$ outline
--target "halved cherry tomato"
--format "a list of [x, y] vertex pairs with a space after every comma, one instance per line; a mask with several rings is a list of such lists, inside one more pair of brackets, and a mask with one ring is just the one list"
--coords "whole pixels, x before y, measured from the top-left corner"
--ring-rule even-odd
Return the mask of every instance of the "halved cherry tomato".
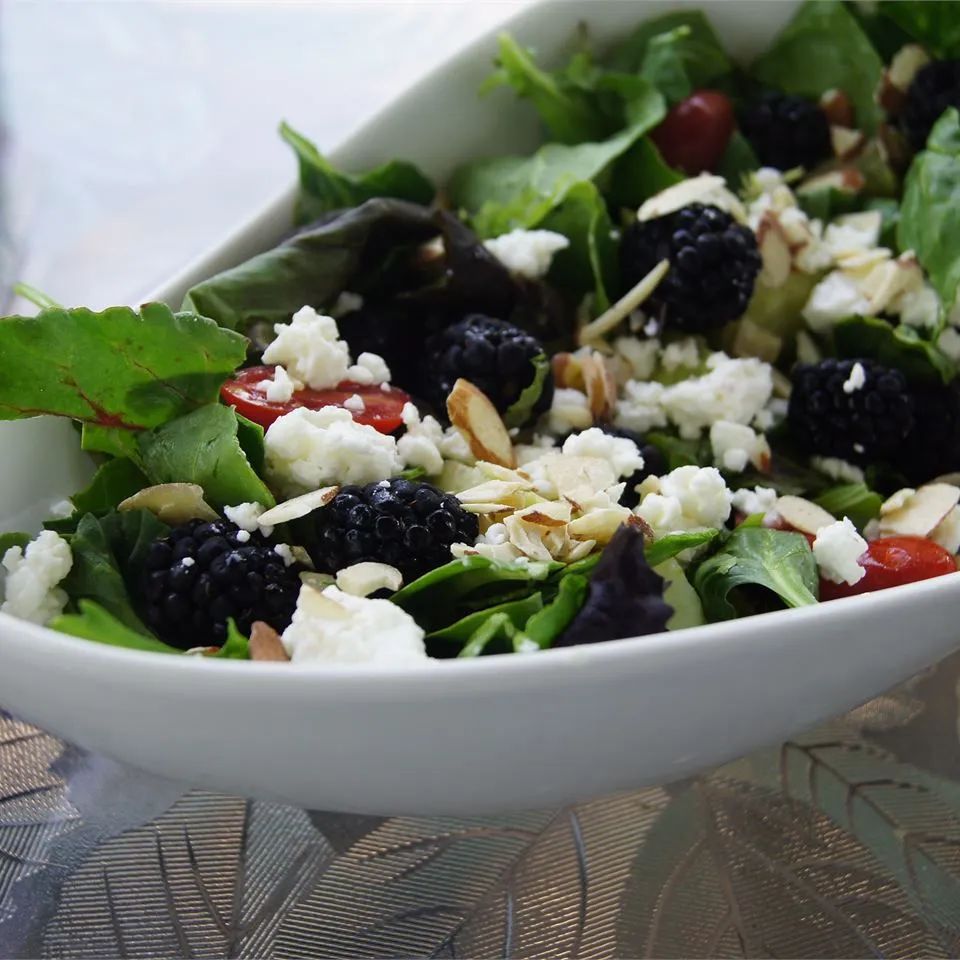
[[344, 402], [354, 395], [360, 396], [365, 403], [362, 411], [350, 411], [356, 422], [372, 426], [381, 433], [391, 433], [402, 424], [402, 408], [410, 399], [409, 395], [397, 388], [382, 389], [378, 384], [366, 385], [345, 381], [330, 389], [318, 390], [307, 388], [296, 391], [290, 401], [280, 403], [267, 400], [266, 392], [257, 385], [265, 380], [272, 380], [276, 368], [272, 366], [257, 366], [240, 370], [234, 379], [227, 381], [221, 389], [221, 399], [228, 405], [235, 407], [238, 413], [264, 427], [269, 427], [275, 420], [299, 407], [318, 409], [328, 406], [346, 407]]
[[837, 584], [821, 579], [820, 600], [827, 600], [856, 595], [940, 576], [957, 571], [956, 559], [947, 549], [926, 538], [903, 536], [876, 539], [870, 542], [867, 551], [858, 561], [866, 570], [866, 575], [855, 585]]
[[735, 125], [734, 109], [728, 97], [716, 90], [699, 90], [671, 108], [663, 120], [651, 133], [651, 137], [667, 163], [689, 175], [715, 170], [724, 154]]

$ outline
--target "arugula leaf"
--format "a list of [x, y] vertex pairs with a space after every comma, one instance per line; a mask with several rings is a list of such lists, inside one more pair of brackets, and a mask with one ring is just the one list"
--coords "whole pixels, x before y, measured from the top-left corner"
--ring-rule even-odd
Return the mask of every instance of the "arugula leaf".
[[911, 38], [942, 59], [952, 59], [960, 57], [960, 20], [957, 16], [957, 8], [954, 0], [926, 0], [919, 2], [912, 0], [885, 0], [877, 6], [877, 14], [893, 21]]
[[530, 361], [534, 368], [534, 377], [530, 384], [523, 390], [518, 398], [504, 413], [503, 420], [507, 427], [521, 427], [530, 420], [535, 406], [541, 397], [551, 371], [551, 363], [546, 354], [540, 353]]
[[8, 549], [15, 547], [25, 548], [33, 538], [30, 534], [10, 531], [0, 534], [0, 561]]
[[834, 347], [838, 356], [848, 358], [867, 357], [901, 370], [908, 379], [915, 382], [927, 382], [934, 380], [950, 381], [956, 373], [956, 365], [935, 344], [923, 338], [916, 329], [904, 324], [893, 326], [882, 319], [871, 317], [852, 317], [835, 325], [833, 332]]
[[506, 615], [517, 628], [522, 628], [528, 619], [543, 609], [542, 594], [538, 591], [518, 600], [510, 601], [468, 614], [446, 627], [427, 634], [426, 640], [434, 650], [441, 649], [443, 645], [455, 644], [461, 647], [468, 643], [478, 628], [482, 626], [488, 618], [501, 614]]
[[543, 649], [548, 649], [569, 626], [583, 607], [589, 591], [589, 581], [587, 577], [577, 573], [566, 573], [560, 578], [557, 592], [553, 600], [529, 618], [523, 627], [523, 634]]
[[[220, 507], [246, 502], [257, 502], [269, 507], [276, 502], [270, 490], [253, 469], [239, 441], [240, 424], [234, 409], [218, 404], [211, 404], [140, 436], [139, 445], [145, 471], [152, 483], [187, 482], [202, 485], [206, 500], [212, 505]], [[249, 439], [250, 431], [245, 429], [245, 434]]]
[[710, 622], [736, 617], [736, 610], [728, 596], [733, 589], [745, 585], [757, 585], [773, 592], [788, 606], [795, 607], [816, 603], [818, 586], [817, 568], [809, 542], [802, 534], [762, 528], [738, 527], [731, 535], [722, 549], [699, 565], [694, 574], [693, 583], [702, 600], [705, 614]]
[[881, 77], [883, 63], [854, 16], [840, 0], [806, 0], [792, 20], [775, 40], [771, 48], [752, 65], [751, 74], [759, 83], [791, 93], [814, 99], [830, 89], [842, 89], [853, 102], [858, 127], [872, 135], [883, 118], [882, 112], [874, 100], [874, 94]]
[[733, 130], [716, 172], [725, 179], [735, 191], [742, 184], [747, 175], [760, 167], [760, 163], [751, 145], [739, 130]]
[[947, 109], [932, 129], [925, 151], [916, 156], [907, 174], [903, 195], [898, 233], [899, 246], [902, 250], [913, 249], [948, 311], [956, 301], [960, 282], [960, 257], [956, 254], [960, 246], [960, 112], [952, 107]]
[[182, 651], [166, 644], [155, 638], [132, 629], [114, 616], [99, 604], [91, 600], [81, 599], [78, 603], [80, 612], [63, 614], [52, 620], [49, 625], [53, 629], [69, 635], [109, 645], [156, 653], [181, 655]]
[[685, 179], [684, 175], [667, 164], [657, 147], [649, 137], [643, 137], [614, 163], [606, 194], [612, 207], [637, 208], [644, 200]]
[[312, 221], [333, 210], [354, 207], [374, 197], [390, 197], [426, 205], [431, 203], [435, 194], [434, 184], [412, 163], [394, 160], [361, 175], [349, 175], [336, 170], [313, 143], [284, 122], [279, 127], [280, 137], [293, 148], [299, 163], [300, 189], [296, 210], [296, 221], [301, 224]]
[[250, 660], [249, 645], [249, 639], [240, 632], [233, 618], [228, 618], [227, 625], [227, 636], [226, 640], [216, 653], [212, 655], [212, 658]]
[[220, 386], [243, 361], [246, 353], [244, 339], [231, 331], [220, 329], [212, 320], [189, 313], [174, 314], [165, 304], [144, 304], [139, 314], [129, 307], [113, 307], [98, 313], [82, 308], [42, 310], [36, 317], [13, 316], [0, 319], [0, 365], [5, 373], [0, 380], [0, 420], [53, 414], [93, 424], [133, 430], [152, 427], [217, 398]]
[[148, 637], [152, 634], [135, 612], [130, 596], [128, 584], [136, 584], [143, 574], [146, 552], [153, 540], [168, 533], [169, 527], [147, 511], [130, 511], [121, 513], [114, 512], [100, 518], [88, 513], [81, 518], [75, 533], [69, 538], [74, 565], [62, 585], [71, 600], [92, 599], [97, 601], [113, 616], [128, 628]]
[[699, 596], [676, 559], [669, 559], [655, 566], [654, 571], [665, 579], [664, 600], [674, 611], [667, 624], [667, 630], [678, 630], [701, 625], [706, 622]]
[[814, 502], [830, 513], [839, 518], [848, 517], [861, 531], [870, 520], [878, 516], [884, 498], [861, 482], [834, 486], [816, 498]]
[[113, 510], [125, 499], [147, 486], [149, 482], [140, 469], [130, 459], [111, 459], [100, 466], [88, 486], [70, 498], [76, 510], [81, 513], [101, 514]]
[[720, 536], [721, 531], [717, 529], [707, 529], [703, 530], [669, 534], [657, 540], [646, 548], [646, 559], [652, 567], [656, 567], [686, 550], [696, 548], [710, 543]]
[[588, 598], [574, 620], [555, 642], [553, 646], [568, 646], [663, 632], [674, 610], [663, 600], [664, 581], [651, 567], [646, 559], [643, 534], [634, 526], [624, 524], [619, 528], [603, 551], [590, 581]]

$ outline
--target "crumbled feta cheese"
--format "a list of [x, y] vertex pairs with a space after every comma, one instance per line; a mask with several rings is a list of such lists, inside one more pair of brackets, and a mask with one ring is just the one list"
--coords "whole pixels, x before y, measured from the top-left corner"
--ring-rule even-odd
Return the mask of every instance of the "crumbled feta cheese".
[[624, 382], [631, 379], [641, 382], [648, 381], [653, 375], [657, 365], [660, 351], [660, 342], [656, 338], [643, 340], [632, 336], [621, 336], [615, 340], [613, 346], [615, 358], [623, 362], [621, 366], [626, 369], [627, 376], [623, 377]]
[[6, 572], [5, 585], [5, 599], [0, 608], [2, 612], [43, 625], [62, 613], [68, 599], [66, 593], [57, 586], [69, 573], [74, 562], [68, 542], [53, 531], [45, 530], [26, 546], [25, 550], [18, 546], [10, 547], [3, 556], [2, 565]]
[[71, 517], [76, 512], [76, 508], [70, 500], [65, 499], [55, 502], [50, 509], [50, 515], [52, 519], [65, 519]]
[[362, 309], [364, 302], [364, 298], [360, 295], [354, 292], [348, 291], [342, 291], [331, 309], [331, 315], [338, 318], [344, 315]]
[[503, 544], [509, 541], [509, 535], [506, 526], [502, 523], [494, 523], [489, 526], [485, 533], [481, 534], [476, 542], [495, 545]]
[[866, 570], [858, 562], [867, 549], [868, 545], [848, 517], [818, 529], [813, 545], [813, 552], [822, 576], [833, 583], [857, 584], [866, 574]]
[[380, 433], [373, 427], [355, 422], [350, 412], [338, 407], [326, 407], [316, 410], [300, 407], [278, 418], [267, 430], [265, 440], [267, 473], [290, 496], [311, 491], [333, 484], [363, 484], [380, 480], [400, 472], [403, 467], [394, 437]]
[[292, 316], [291, 324], [275, 324], [276, 339], [264, 350], [263, 359], [265, 363], [282, 365], [296, 379], [315, 389], [326, 389], [334, 387], [346, 378], [350, 360], [348, 345], [340, 339], [336, 322], [332, 317], [321, 315], [311, 307], [304, 306]]
[[284, 564], [288, 567], [294, 564], [297, 561], [292, 548], [290, 545], [281, 543], [274, 546], [273, 552], [283, 560]]
[[717, 466], [730, 472], [737, 473], [744, 471], [749, 462], [760, 468], [770, 458], [770, 449], [765, 437], [756, 433], [748, 426], [723, 420], [714, 423], [710, 429], [710, 439], [714, 460]]
[[839, 260], [851, 254], [866, 252], [878, 246], [882, 221], [882, 216], [879, 211], [867, 211], [863, 212], [840, 216], [827, 226], [824, 233], [824, 243], [834, 257]]
[[365, 402], [361, 396], [357, 394], [353, 394], [343, 402], [343, 406], [352, 413], [363, 413], [366, 408]]
[[865, 475], [862, 469], [839, 458], [815, 456], [811, 458], [811, 465], [822, 473], [837, 481], [849, 483], [862, 483], [865, 479]]
[[635, 431], [642, 434], [653, 428], [667, 426], [667, 416], [663, 408], [663, 401], [666, 388], [656, 381], [645, 382], [630, 380], [624, 386], [623, 396], [616, 403], [614, 421], [616, 426]]
[[236, 536], [237, 541], [241, 543], [246, 543], [250, 541], [252, 534], [248, 531], [242, 529], [237, 531]]
[[847, 380], [843, 383], [842, 388], [845, 394], [850, 395], [863, 388], [866, 382], [866, 375], [865, 370], [861, 363], [858, 361], [853, 364]]
[[930, 539], [954, 554], [960, 552], [960, 507], [954, 507], [930, 534]]
[[718, 470], [712, 467], [702, 468], [691, 465], [678, 468], [660, 479], [658, 493], [647, 493], [634, 512], [649, 524], [658, 538], [670, 533], [696, 529], [722, 527], [730, 515], [732, 506], [732, 496]]
[[442, 428], [437, 420], [429, 414], [421, 419], [418, 409], [412, 402], [406, 402], [401, 415], [407, 432], [397, 441], [398, 454], [407, 467], [421, 467], [429, 475], [436, 475], [442, 471], [444, 459], [473, 464], [475, 459], [463, 434], [455, 427]]
[[866, 315], [870, 309], [869, 303], [852, 279], [840, 271], [833, 271], [816, 285], [802, 311], [802, 315], [812, 330], [819, 332], [827, 332], [839, 321], [853, 315]]
[[515, 229], [510, 232], [484, 242], [485, 248], [493, 254], [510, 272], [529, 279], [536, 280], [545, 276], [549, 270], [554, 254], [570, 246], [567, 236], [551, 231]]
[[696, 369], [700, 363], [700, 353], [698, 344], [695, 338], [690, 337], [667, 345], [662, 352], [661, 363], [665, 371], [673, 372], [681, 368]]
[[587, 395], [581, 391], [569, 388], [557, 388], [554, 392], [551, 407], [546, 419], [547, 429], [556, 434], [564, 434], [572, 431], [583, 430], [593, 425], [593, 417]]
[[269, 402], [284, 403], [291, 399], [295, 391], [303, 387], [302, 383], [291, 378], [286, 370], [282, 365], [278, 365], [275, 369], [273, 378], [260, 381], [256, 386], [265, 392], [266, 398]]
[[940, 300], [935, 290], [929, 284], [925, 284], [919, 288], [904, 293], [899, 300], [899, 313], [901, 322], [910, 326], [921, 328], [934, 329], [938, 325], [940, 314]]
[[224, 515], [240, 529], [251, 533], [261, 531], [267, 538], [273, 533], [273, 526], [260, 526], [259, 517], [268, 509], [259, 503], [247, 502], [233, 506], [225, 506]]
[[182, 558], [180, 562], [183, 567], [188, 568], [194, 566], [196, 561], [193, 557], [189, 556]]
[[291, 623], [281, 635], [284, 648], [293, 663], [366, 664], [395, 667], [422, 664], [427, 658], [424, 643], [424, 632], [410, 615], [389, 600], [361, 598], [343, 592], [334, 586], [328, 586], [321, 592], [305, 584], [300, 591], [296, 608]]
[[752, 490], [745, 488], [739, 489], [732, 494], [732, 507], [746, 516], [758, 514], [766, 514], [773, 510], [778, 499], [779, 495], [775, 489], [761, 486], [757, 486]]
[[346, 373], [346, 379], [363, 385], [378, 384], [382, 387], [391, 380], [391, 373], [385, 361], [379, 355], [363, 351], [358, 357], [355, 364], [349, 367]]
[[628, 477], [643, 467], [644, 459], [634, 441], [628, 438], [618, 437], [605, 432], [599, 428], [593, 427], [579, 433], [570, 435], [563, 444], [562, 453], [567, 456], [597, 457], [609, 461], [617, 477]]

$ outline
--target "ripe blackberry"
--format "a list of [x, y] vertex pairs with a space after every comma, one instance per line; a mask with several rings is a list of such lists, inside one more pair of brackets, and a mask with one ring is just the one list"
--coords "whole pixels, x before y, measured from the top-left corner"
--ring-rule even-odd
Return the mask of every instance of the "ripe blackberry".
[[646, 303], [655, 312], [662, 312], [664, 324], [687, 332], [699, 333], [718, 328], [742, 315], [747, 308], [761, 264], [755, 236], [748, 228], [739, 224], [727, 213], [716, 207], [695, 203], [666, 216], [632, 224], [624, 233], [620, 250], [622, 273], [627, 287], [635, 285], [664, 258], [668, 258], [672, 267]]
[[344, 486], [330, 503], [310, 515], [314, 535], [308, 549], [318, 571], [332, 573], [360, 561], [375, 561], [388, 564], [400, 570], [406, 583], [451, 560], [450, 545], [457, 542], [473, 543], [479, 532], [477, 517], [466, 512], [456, 498], [427, 483], [400, 479], [390, 479], [362, 486]]
[[912, 390], [914, 401], [914, 426], [893, 458], [893, 464], [911, 485], [919, 486], [943, 474], [960, 471], [960, 385], [955, 381], [949, 385], [934, 385], [914, 386]]
[[288, 567], [259, 533], [247, 534], [229, 521], [193, 520], [172, 529], [168, 535], [153, 542], [146, 555], [143, 588], [145, 618], [148, 625], [166, 642], [181, 649], [221, 644], [226, 640], [227, 620], [232, 617], [242, 633], [248, 634], [254, 620], [263, 620], [281, 632], [290, 622], [300, 589], [300, 580], [296, 567]]
[[796, 96], [772, 92], [746, 107], [740, 118], [740, 130], [749, 142], [762, 165], [776, 168], [783, 171], [798, 167], [809, 170], [832, 155], [829, 125], [826, 115], [817, 104]]
[[[914, 426], [914, 398], [902, 373], [869, 360], [846, 360], [826, 359], [816, 364], [796, 366], [792, 376], [793, 387], [788, 407], [788, 424], [795, 439], [809, 452], [828, 457], [837, 457], [856, 463], [890, 460], [895, 455]], [[853, 372], [856, 365], [862, 367], [862, 379]]]
[[914, 149], [919, 151], [924, 149], [931, 129], [947, 108], [952, 106], [960, 109], [960, 60], [942, 60], [928, 63], [917, 72], [907, 92], [903, 109], [899, 119], [902, 130]]
[[[482, 314], [471, 314], [428, 340], [425, 353], [422, 377], [424, 390], [438, 410], [445, 411], [445, 402], [457, 379], [461, 377], [471, 382], [486, 394], [501, 413], [505, 413], [519, 398], [523, 390], [533, 382], [535, 373], [533, 359], [546, 352], [538, 340], [514, 325]], [[552, 373], [548, 371], [540, 393], [527, 419], [531, 419], [549, 408], [553, 393]], [[515, 422], [511, 426], [523, 425]]]

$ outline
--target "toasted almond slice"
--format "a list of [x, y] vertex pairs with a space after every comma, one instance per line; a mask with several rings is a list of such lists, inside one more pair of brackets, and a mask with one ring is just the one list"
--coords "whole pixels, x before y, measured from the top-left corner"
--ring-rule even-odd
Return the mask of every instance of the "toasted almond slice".
[[455, 496], [463, 503], [476, 503], [505, 502], [521, 491], [528, 489], [528, 485], [517, 481], [491, 480], [459, 492]]
[[820, 98], [820, 105], [831, 124], [846, 127], [853, 127], [855, 123], [855, 116], [852, 102], [849, 97], [844, 91], [837, 89], [830, 89], [822, 94]]
[[627, 508], [607, 508], [593, 511], [569, 523], [567, 528], [570, 536], [576, 539], [593, 539], [602, 544], [607, 544], [619, 528], [631, 514]]
[[507, 528], [510, 543], [532, 560], [551, 561], [553, 557], [535, 528], [527, 525], [519, 518], [512, 515], [503, 522]]
[[545, 501], [518, 511], [516, 515], [527, 523], [539, 526], [550, 527], [564, 527], [570, 520], [572, 510], [569, 503], [558, 501]]
[[647, 522], [641, 517], [635, 514], [627, 518], [626, 525], [638, 530], [643, 536], [647, 544], [652, 543], [656, 538], [653, 530]]
[[560, 388], [583, 390], [584, 384], [580, 357], [568, 352], [561, 352], [553, 356], [551, 363], [555, 385]]
[[884, 516], [897, 511], [904, 507], [909, 500], [917, 491], [912, 488], [902, 488], [889, 497], [880, 507], [880, 516]]
[[451, 422], [465, 434], [473, 454], [479, 460], [490, 461], [504, 467], [515, 467], [515, 457], [512, 442], [506, 427], [494, 405], [485, 394], [470, 382], [462, 378], [457, 380], [447, 399], [447, 409]]
[[757, 242], [762, 261], [762, 269], [756, 282], [767, 288], [777, 288], [786, 282], [791, 272], [792, 256], [788, 239], [775, 213], [768, 210], [763, 213], [756, 231]]
[[578, 337], [579, 344], [587, 344], [604, 336], [615, 328], [635, 310], [639, 308], [652, 294], [670, 269], [669, 259], [663, 259], [658, 263], [622, 297], [612, 305], [598, 317], [580, 329]]
[[945, 474], [939, 476], [932, 481], [934, 483], [940, 483], [951, 484], [960, 487], [960, 472], [954, 472]]
[[960, 501], [960, 488], [949, 484], [935, 483], [920, 488], [898, 509], [889, 512], [880, 518], [879, 531], [881, 536], [909, 536], [926, 537], [936, 528]]
[[263, 621], [256, 621], [252, 624], [249, 645], [251, 660], [285, 662], [290, 660], [282, 643], [281, 637], [273, 627]]
[[350, 615], [347, 609], [317, 589], [306, 583], [302, 584], [298, 598], [297, 608], [304, 611], [309, 618], [313, 619], [346, 620]]
[[263, 526], [274, 526], [300, 518], [321, 507], [333, 500], [339, 490], [339, 486], [328, 486], [293, 498], [281, 503], [262, 514], [258, 519], [258, 525]]
[[771, 364], [777, 360], [782, 350], [784, 341], [781, 337], [751, 320], [745, 316], [738, 323], [732, 347], [733, 355], [737, 357], [756, 357]]
[[584, 558], [590, 554], [597, 545], [597, 542], [593, 540], [587, 540], [583, 541], [571, 541], [563, 557], [566, 563], [571, 563]]
[[661, 191], [644, 202], [637, 213], [638, 220], [645, 221], [665, 216], [691, 204], [697, 202], [718, 207], [729, 213], [741, 223], [746, 222], [746, 211], [738, 197], [729, 190], [723, 177], [702, 172], [699, 176], [691, 177]]
[[380, 562], [364, 561], [339, 570], [336, 575], [336, 586], [344, 592], [359, 597], [366, 597], [380, 589], [399, 590], [403, 581], [402, 573], [394, 567]]
[[578, 501], [583, 498], [613, 485], [618, 479], [608, 461], [597, 457], [556, 455], [543, 458], [544, 466], [548, 480], [556, 487], [559, 496], [566, 496]]
[[299, 575], [302, 584], [306, 584], [316, 590], [321, 591], [327, 587], [335, 583], [335, 577], [329, 574], [321, 573], [311, 570], [304, 570]]
[[831, 143], [834, 154], [838, 159], [846, 161], [854, 158], [863, 148], [866, 142], [866, 137], [861, 131], [841, 126], [830, 126]]
[[868, 275], [879, 264], [890, 261], [892, 254], [888, 248], [876, 247], [866, 250], [858, 250], [837, 252], [835, 256], [841, 269], [847, 274]]
[[504, 467], [498, 464], [487, 461], [479, 461], [476, 465], [476, 469], [486, 477], [490, 479], [501, 480], [505, 482], [514, 482], [522, 484], [529, 487], [531, 480], [530, 476], [520, 469], [512, 469]]
[[838, 170], [834, 170], [809, 178], [797, 187], [796, 192], [800, 194], [815, 192], [821, 189], [831, 188], [850, 193], [855, 193], [864, 188], [865, 182], [863, 175], [856, 167], [848, 166]]
[[908, 89], [919, 70], [931, 60], [925, 49], [917, 44], [907, 44], [896, 53], [891, 60], [888, 72], [890, 82], [897, 89], [905, 93]]
[[836, 522], [836, 518], [821, 507], [814, 503], [801, 497], [791, 496], [782, 496], [777, 501], [774, 507], [775, 512], [791, 527], [803, 533], [815, 535], [822, 528]]
[[516, 509], [515, 505], [503, 503], [489, 502], [480, 502], [478, 503], [466, 503], [462, 504], [463, 508], [466, 512], [478, 515], [491, 515], [507, 513], [513, 513]]
[[219, 652], [220, 648], [216, 646], [200, 646], [190, 648], [184, 651], [184, 655], [207, 657], [214, 656]]
[[595, 351], [591, 356], [583, 358], [581, 362], [586, 392], [588, 398], [590, 409], [595, 421], [607, 421], [612, 417], [617, 398], [616, 382], [602, 355]]
[[164, 522], [175, 525], [194, 519], [217, 520], [219, 515], [205, 502], [202, 487], [196, 484], [186, 483], [167, 483], [151, 486], [143, 489], [122, 501], [118, 506], [118, 511], [127, 511], [140, 509], [147, 510]]

